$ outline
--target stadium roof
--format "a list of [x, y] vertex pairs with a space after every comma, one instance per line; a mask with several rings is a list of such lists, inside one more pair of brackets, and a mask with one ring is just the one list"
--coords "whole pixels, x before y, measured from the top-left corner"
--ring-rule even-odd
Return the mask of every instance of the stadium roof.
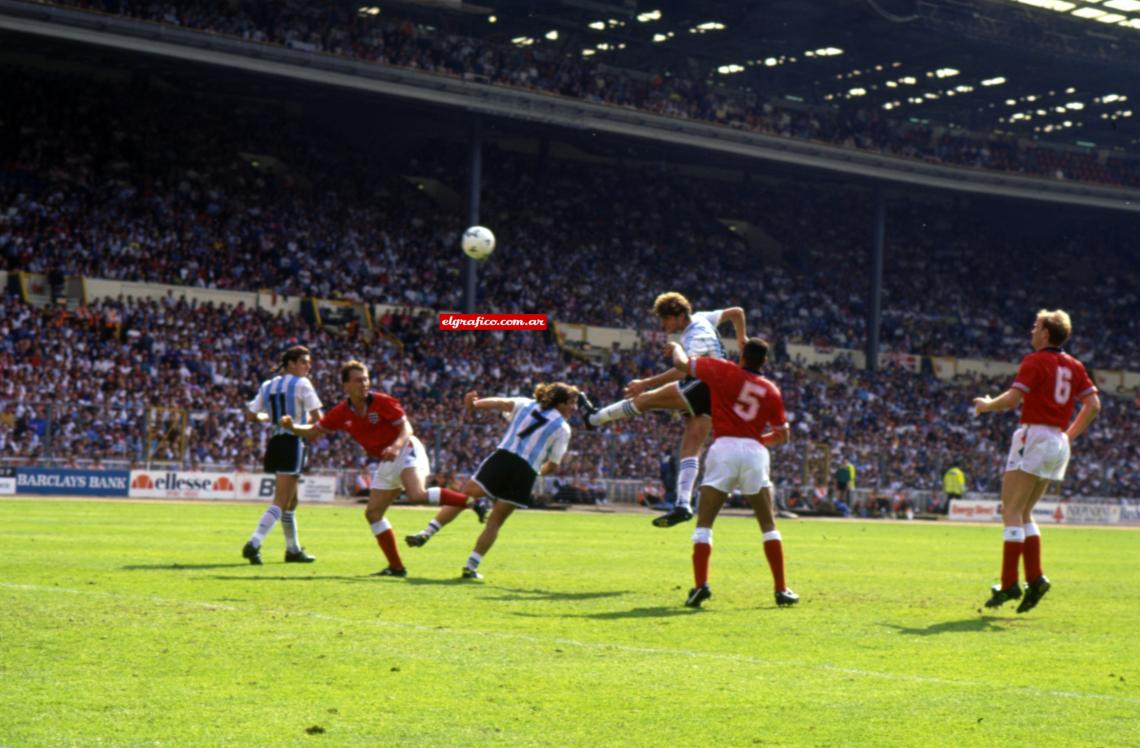
[[1140, 0], [731, 0], [564, 0], [542, 3], [519, 0], [480, 0], [477, 5], [442, 0], [404, 1], [360, 6], [361, 15], [412, 14], [424, 22], [549, 54], [570, 55], [620, 69], [687, 77], [799, 104], [881, 113], [897, 118], [978, 131], [1008, 133], [1054, 142], [1137, 151], [1140, 139], [1135, 123], [1140, 116]]

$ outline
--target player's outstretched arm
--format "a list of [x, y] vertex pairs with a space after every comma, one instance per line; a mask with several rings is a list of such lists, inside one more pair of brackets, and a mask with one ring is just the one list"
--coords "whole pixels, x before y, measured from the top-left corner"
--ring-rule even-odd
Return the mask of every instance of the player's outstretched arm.
[[1011, 388], [999, 396], [995, 398], [986, 396], [975, 398], [973, 402], [976, 414], [978, 415], [989, 412], [1001, 412], [1011, 410], [1017, 407], [1021, 403], [1023, 396], [1022, 390], [1015, 388]]
[[471, 391], [465, 394], [464, 401], [465, 406], [469, 412], [481, 410], [493, 410], [510, 413], [514, 408], [515, 402], [506, 398], [480, 398], [476, 391]]
[[299, 437], [307, 439], [312, 439], [322, 434], [332, 433], [322, 428], [317, 423], [303, 424], [296, 424], [291, 416], [287, 414], [282, 416], [279, 422], [280, 426], [290, 432]]
[[744, 342], [747, 338], [746, 331], [745, 312], [743, 308], [739, 307], [733, 307], [722, 310], [721, 316], [721, 322], [730, 322], [733, 326], [739, 350], [742, 349]]
[[627, 386], [624, 393], [626, 397], [635, 397], [647, 391], [656, 389], [667, 384], [682, 380], [688, 375], [671, 368], [666, 371], [649, 378], [632, 380]]
[[1098, 415], [1101, 409], [1101, 403], [1098, 395], [1094, 392], [1081, 399], [1082, 407], [1076, 418], [1065, 432], [1069, 440], [1070, 444], [1087, 429], [1092, 422]]

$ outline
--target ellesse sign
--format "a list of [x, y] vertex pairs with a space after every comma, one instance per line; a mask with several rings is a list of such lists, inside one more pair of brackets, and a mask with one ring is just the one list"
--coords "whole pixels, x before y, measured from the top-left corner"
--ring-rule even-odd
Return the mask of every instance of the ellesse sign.
[[236, 481], [233, 473], [218, 473], [132, 470], [131, 473], [129, 495], [135, 498], [183, 498], [206, 499], [234, 499], [236, 495]]

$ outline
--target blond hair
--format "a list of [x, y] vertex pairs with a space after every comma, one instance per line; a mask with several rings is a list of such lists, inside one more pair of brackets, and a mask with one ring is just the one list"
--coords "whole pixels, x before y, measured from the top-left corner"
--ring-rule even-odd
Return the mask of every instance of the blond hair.
[[659, 317], [682, 315], [690, 316], [692, 312], [692, 308], [690, 303], [685, 296], [678, 292], [671, 291], [658, 295], [655, 300], [653, 308], [653, 312]]
[[1062, 309], [1050, 310], [1041, 309], [1035, 317], [1047, 331], [1050, 344], [1056, 346], [1062, 346], [1069, 338], [1072, 331], [1072, 324], [1069, 314]]
[[573, 401], [578, 397], [579, 391], [575, 386], [562, 382], [537, 384], [533, 392], [533, 396], [543, 410]]

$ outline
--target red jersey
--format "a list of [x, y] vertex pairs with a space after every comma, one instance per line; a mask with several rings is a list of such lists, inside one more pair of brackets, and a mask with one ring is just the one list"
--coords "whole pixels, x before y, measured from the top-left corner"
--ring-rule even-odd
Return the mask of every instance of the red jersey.
[[1012, 386], [1024, 392], [1020, 420], [1024, 424], [1049, 425], [1064, 429], [1068, 427], [1072, 419], [1076, 400], [1098, 391], [1080, 361], [1065, 353], [1060, 348], [1050, 347], [1029, 354], [1022, 361]]
[[379, 458], [382, 451], [394, 442], [402, 430], [402, 424], [405, 418], [405, 412], [397, 399], [389, 395], [371, 391], [367, 397], [366, 415], [361, 416], [354, 412], [350, 400], [346, 399], [329, 410], [321, 419], [318, 425], [326, 431], [347, 431], [365, 450], [370, 456]]
[[759, 442], [769, 423], [775, 431], [787, 430], [787, 425], [781, 393], [775, 384], [756, 373], [746, 370], [732, 362], [708, 357], [693, 358], [689, 366], [692, 374], [706, 383], [710, 389], [713, 430], [715, 437], [735, 437], [750, 438]]

